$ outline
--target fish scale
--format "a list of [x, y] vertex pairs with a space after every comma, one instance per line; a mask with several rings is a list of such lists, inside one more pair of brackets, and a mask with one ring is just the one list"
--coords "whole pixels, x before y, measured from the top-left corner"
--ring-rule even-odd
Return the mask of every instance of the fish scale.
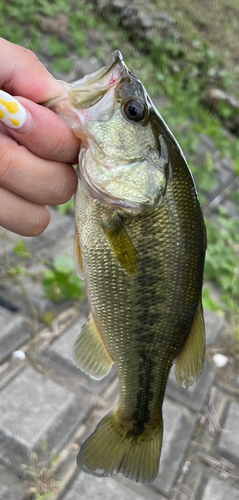
[[[110, 352], [117, 366], [121, 386], [127, 385], [127, 401], [120, 399], [119, 406], [125, 408], [127, 414], [135, 414], [139, 405], [135, 396], [135, 390], [141, 388], [141, 382], [135, 383], [137, 373], [141, 375], [140, 364], [141, 356], [137, 355], [131, 360], [132, 350], [139, 348], [139, 352], [147, 346], [147, 350], [152, 352], [152, 363], [157, 362], [164, 377], [159, 373], [157, 383], [153, 380], [155, 408], [159, 408], [162, 402], [167, 375], [164, 374], [167, 368], [172, 366], [167, 359], [169, 347], [173, 358], [188, 335], [200, 295], [197, 285], [200, 273], [194, 267], [192, 258], [188, 272], [193, 274], [192, 286], [189, 282], [185, 293], [186, 297], [182, 296], [182, 285], [189, 277], [185, 276], [184, 261], [188, 261], [188, 255], [183, 259], [181, 247], [174, 246], [182, 238], [175, 216], [173, 229], [166, 221], [168, 209], [166, 203], [155, 211], [152, 225], [158, 225], [159, 230], [151, 233], [151, 214], [147, 213], [139, 216], [126, 227], [131, 240], [138, 251], [140, 272], [138, 276], [132, 280], [118, 264], [102, 231], [102, 223], [113, 217], [111, 212], [101, 203], [93, 204], [90, 219], [87, 215], [88, 210], [85, 205], [91, 205], [93, 200], [79, 183], [75, 209], [81, 214], [78, 224], [79, 236], [87, 241], [87, 249], [81, 244], [84, 270], [87, 276], [88, 286], [87, 290], [90, 306], [105, 343], [110, 346]], [[184, 328], [176, 330], [174, 324], [179, 316]], [[194, 215], [191, 210], [189, 220], [184, 222], [184, 231], [187, 236], [187, 227]], [[151, 243], [142, 239], [142, 234], [151, 234]], [[158, 349], [152, 350], [152, 343], [160, 348], [162, 359], [158, 355]], [[168, 338], [161, 340], [161, 332], [167, 330]], [[192, 314], [188, 312], [188, 301], [192, 301]], [[189, 240], [190, 252], [193, 252], [194, 242]], [[104, 275], [104, 280], [97, 279], [99, 273]], [[173, 265], [167, 261], [171, 256], [175, 264]], [[172, 315], [176, 303], [177, 315]], [[164, 350], [166, 354], [166, 368], [164, 364]], [[128, 322], [125, 316], [128, 310]], [[145, 398], [145, 391], [140, 390]], [[161, 231], [160, 227], [169, 229]], [[172, 340], [171, 330], [174, 334]], [[107, 289], [104, 282], [108, 283]], [[185, 202], [183, 196], [181, 202]]]
[[49, 104], [67, 123], [69, 113], [69, 123], [73, 131], [82, 141], [78, 171], [79, 182], [75, 198], [75, 211], [77, 228], [75, 244], [76, 266], [85, 281], [90, 310], [90, 315], [75, 344], [73, 358], [76, 365], [91, 376], [100, 379], [108, 374], [114, 362], [118, 373], [120, 390], [118, 404], [98, 425], [93, 433], [82, 445], [77, 460], [79, 466], [86, 472], [99, 476], [105, 476], [119, 472], [136, 481], [153, 481], [158, 472], [163, 432], [162, 406], [169, 371], [174, 361], [176, 379], [181, 386], [187, 387], [196, 381], [203, 368], [205, 349], [205, 335], [201, 297], [206, 240], [205, 226], [193, 179], [180, 147], [150, 99], [141, 82], [125, 66], [121, 54], [117, 51], [105, 68], [67, 87], [69, 93]]

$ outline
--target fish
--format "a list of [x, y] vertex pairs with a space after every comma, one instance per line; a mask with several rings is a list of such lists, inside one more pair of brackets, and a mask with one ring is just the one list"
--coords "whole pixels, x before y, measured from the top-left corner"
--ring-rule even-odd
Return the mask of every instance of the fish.
[[162, 408], [168, 375], [174, 363], [177, 383], [186, 388], [197, 380], [203, 369], [205, 354], [205, 330], [202, 303], [203, 274], [206, 246], [206, 230], [195, 184], [181, 148], [151, 100], [142, 83], [127, 67], [120, 52], [116, 51], [104, 68], [72, 84], [66, 84], [66, 93], [47, 104], [66, 122], [81, 142], [78, 170], [78, 185], [75, 197], [76, 234], [74, 244], [74, 252], [77, 272], [84, 280], [90, 308], [89, 316], [74, 345], [73, 362], [85, 373], [98, 380], [104, 378], [115, 363], [119, 381], [119, 397], [116, 407], [101, 420], [92, 434], [81, 446], [77, 462], [82, 471], [98, 476], [106, 476], [119, 473], [138, 482], [152, 482], [158, 474], [163, 434]]

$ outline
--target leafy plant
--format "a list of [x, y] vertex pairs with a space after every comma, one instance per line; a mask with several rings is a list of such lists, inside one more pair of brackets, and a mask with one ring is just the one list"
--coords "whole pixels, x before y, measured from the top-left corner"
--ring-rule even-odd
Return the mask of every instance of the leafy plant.
[[222, 214], [217, 217], [216, 223], [207, 219], [206, 222], [208, 237], [208, 247], [205, 266], [205, 279], [212, 280], [221, 288], [224, 293], [222, 299], [231, 312], [239, 311], [239, 233], [239, 223], [237, 220], [229, 218], [223, 210]]
[[24, 258], [28, 258], [31, 256], [31, 252], [28, 249], [25, 241], [23, 240], [19, 240], [15, 246], [14, 246], [13, 250], [15, 254], [19, 256]]
[[56, 36], [52, 36], [49, 41], [48, 45], [48, 49], [50, 54], [56, 56], [66, 56], [69, 50], [69, 48], [67, 44], [61, 42]]
[[44, 275], [43, 284], [46, 296], [53, 301], [58, 302], [65, 300], [77, 299], [83, 295], [82, 281], [78, 277], [75, 272], [75, 268], [73, 260], [68, 254], [62, 254], [55, 258], [53, 262], [52, 268], [45, 270]]
[[[55, 477], [56, 467], [58, 462], [59, 454], [54, 451], [51, 452], [50, 458], [40, 462], [36, 453], [32, 453], [32, 461], [31, 465], [22, 464], [22, 468], [27, 475], [27, 482], [31, 485], [28, 491], [28, 500], [51, 500], [55, 497], [55, 493], [58, 487], [58, 483], [56, 482]], [[47, 457], [47, 448], [48, 444], [45, 440], [42, 445], [42, 450]]]
[[71, 198], [69, 201], [64, 204], [58, 206], [58, 211], [63, 214], [72, 213], [74, 212], [74, 198]]
[[222, 309], [219, 303], [214, 299], [213, 298], [211, 294], [211, 288], [208, 286], [207, 286], [203, 288], [202, 297], [203, 307], [208, 310], [215, 311], [213, 312], [218, 312], [222, 313]]
[[55, 70], [59, 72], [65, 73], [65, 74], [69, 73], [72, 68], [73, 64], [73, 60], [70, 58], [59, 58], [54, 61], [53, 61], [52, 65]]

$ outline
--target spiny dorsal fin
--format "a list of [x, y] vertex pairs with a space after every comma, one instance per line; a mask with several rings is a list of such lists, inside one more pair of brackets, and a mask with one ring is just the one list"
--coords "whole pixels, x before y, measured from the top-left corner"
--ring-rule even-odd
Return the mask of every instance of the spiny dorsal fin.
[[82, 258], [82, 254], [80, 245], [79, 240], [79, 236], [77, 228], [76, 227], [75, 233], [73, 247], [73, 253], [75, 265], [76, 272], [79, 277], [79, 278], [84, 279], [83, 265]]
[[84, 372], [94, 378], [99, 380], [105, 377], [109, 372], [112, 366], [113, 362], [104, 344], [91, 314], [90, 314], [86, 323], [83, 327], [75, 343], [73, 353], [73, 363]]
[[194, 383], [198, 378], [203, 369], [205, 356], [205, 329], [202, 304], [200, 300], [189, 335], [181, 351], [176, 359], [175, 366], [175, 373], [176, 379], [179, 385], [186, 388]]
[[132, 275], [137, 275], [138, 271], [138, 255], [136, 250], [126, 230], [120, 217], [119, 217], [117, 213], [109, 224], [104, 224], [103, 227], [104, 232], [110, 244], [112, 250], [121, 267], [125, 270], [127, 274]]

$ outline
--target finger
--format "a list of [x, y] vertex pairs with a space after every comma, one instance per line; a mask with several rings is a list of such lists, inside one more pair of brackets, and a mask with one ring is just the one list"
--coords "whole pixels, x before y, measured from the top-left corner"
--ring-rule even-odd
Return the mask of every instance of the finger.
[[5, 126], [0, 123], [0, 134], [4, 134], [5, 135], [10, 136], [10, 134], [7, 128], [3, 127]]
[[1, 51], [0, 56], [0, 65], [2, 69], [0, 76], [0, 88], [13, 95], [20, 95], [36, 102], [42, 102], [62, 94], [66, 91], [63, 86], [53, 78], [42, 64], [34, 53], [27, 49], [0, 38]]
[[64, 203], [69, 200], [76, 188], [77, 184], [76, 174], [71, 164], [63, 163], [43, 159], [35, 155], [9, 137], [2, 135], [0, 143], [0, 185], [6, 189], [34, 203], [56, 205]]
[[46, 228], [50, 221], [50, 212], [46, 206], [38, 205], [22, 198], [0, 187], [0, 225], [5, 228], [18, 234], [25, 236], [36, 236], [42, 233]]
[[[8, 126], [9, 133], [19, 142], [27, 147], [30, 151], [43, 158], [72, 163], [76, 163], [80, 145], [80, 141], [74, 135], [65, 123], [54, 113], [50, 110], [43, 107], [27, 99], [19, 97], [17, 99], [4, 92], [0, 92], [0, 119], [4, 124]], [[14, 113], [10, 112], [6, 106], [14, 106]]]

